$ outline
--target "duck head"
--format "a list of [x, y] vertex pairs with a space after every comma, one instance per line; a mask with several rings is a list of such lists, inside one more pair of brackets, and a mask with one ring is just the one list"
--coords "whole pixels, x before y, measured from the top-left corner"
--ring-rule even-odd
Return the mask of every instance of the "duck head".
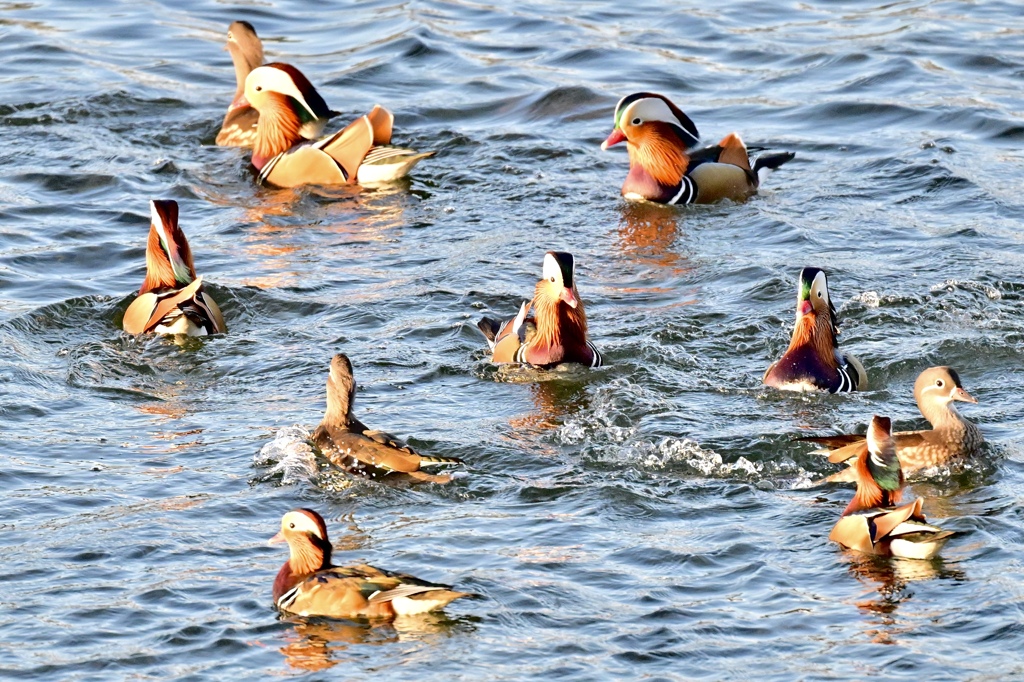
[[[586, 314], [576, 286], [574, 273], [575, 261], [572, 253], [551, 251], [545, 254], [543, 263], [542, 278], [535, 287], [534, 305], [536, 309], [538, 344], [556, 346], [568, 341], [585, 342], [587, 327]], [[565, 334], [578, 338], [564, 339]]]
[[147, 274], [139, 293], [141, 294], [160, 289], [177, 289], [192, 283], [196, 277], [192, 256], [188, 242], [178, 223], [178, 206], [175, 200], [151, 200], [151, 221], [146, 254]]
[[831, 358], [837, 345], [836, 311], [830, 298], [825, 271], [818, 268], [806, 267], [801, 270], [797, 291], [796, 318], [790, 348], [809, 343], [814, 344], [823, 360]]
[[274, 597], [275, 601], [302, 577], [330, 567], [332, 547], [329, 541], [325, 521], [317, 512], [310, 509], [301, 508], [290, 511], [282, 517], [280, 531], [269, 540], [269, 544], [288, 542], [290, 554], [289, 560], [282, 566], [274, 585]]
[[352, 414], [356, 390], [351, 362], [345, 354], [336, 354], [332, 359], [327, 384], [327, 406], [323, 423], [334, 426], [347, 427], [353, 419]]
[[316, 130], [322, 128], [322, 122], [330, 118], [333, 113], [307, 78], [295, 67], [282, 63], [271, 63], [252, 70], [245, 79], [244, 100], [260, 112], [260, 121], [254, 146], [253, 163], [259, 169], [266, 161], [280, 153], [286, 151]]
[[890, 418], [874, 415], [868, 428], [865, 446], [854, 465], [857, 476], [857, 491], [844, 514], [872, 508], [893, 506], [899, 502], [904, 482], [904, 477], [896, 451], [896, 446], [892, 435]]
[[927, 417], [932, 409], [936, 407], [953, 409], [951, 404], [954, 400], [977, 404], [977, 399], [970, 395], [962, 386], [960, 378], [956, 370], [946, 366], [938, 366], [927, 369], [920, 374], [915, 383], [914, 392], [915, 398], [923, 414]]
[[227, 49], [231, 56], [235, 71], [237, 87], [236, 96], [229, 110], [249, 105], [244, 100], [243, 96], [245, 79], [251, 71], [263, 64], [264, 58], [263, 46], [254, 28], [248, 21], [235, 21], [229, 27], [227, 35]]
[[613, 129], [601, 146], [603, 151], [625, 140], [630, 158], [631, 166], [640, 166], [661, 184], [672, 186], [679, 183], [688, 166], [687, 150], [699, 143], [699, 134], [695, 125], [688, 116], [664, 96], [655, 93], [641, 92], [629, 95], [621, 99], [616, 106]]

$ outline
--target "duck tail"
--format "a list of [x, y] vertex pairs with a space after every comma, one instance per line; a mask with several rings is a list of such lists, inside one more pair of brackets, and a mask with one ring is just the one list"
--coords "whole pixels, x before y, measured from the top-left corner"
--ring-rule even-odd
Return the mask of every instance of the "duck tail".
[[431, 456], [427, 455], [420, 455], [420, 466], [445, 465], [463, 465], [464, 461], [458, 458], [452, 457]]
[[796, 157], [794, 152], [782, 152], [773, 154], [763, 154], [757, 157], [754, 163], [753, 170], [760, 184], [769, 174], [780, 166]]
[[495, 343], [495, 339], [501, 327], [501, 322], [492, 318], [484, 317], [477, 324], [477, 326], [483, 334], [492, 350], [494, 349]]

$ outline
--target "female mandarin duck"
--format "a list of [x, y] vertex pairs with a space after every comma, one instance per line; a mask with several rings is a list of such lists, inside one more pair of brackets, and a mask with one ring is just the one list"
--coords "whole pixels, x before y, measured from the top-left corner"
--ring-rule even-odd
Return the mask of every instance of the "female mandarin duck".
[[327, 406], [323, 420], [312, 435], [312, 441], [328, 459], [341, 468], [349, 472], [376, 478], [405, 476], [415, 480], [447, 484], [452, 478], [448, 475], [435, 475], [422, 471], [421, 467], [464, 463], [457, 458], [424, 456], [419, 454], [387, 433], [368, 429], [352, 412], [355, 399], [356, 387], [350, 361], [345, 354], [337, 354], [332, 359], [327, 384]]
[[932, 558], [953, 533], [927, 524], [922, 511], [923, 500], [919, 498], [907, 505], [896, 507], [901, 497], [904, 480], [891, 431], [890, 418], [875, 416], [870, 424], [865, 442], [860, 445], [857, 460], [853, 466], [856, 473], [857, 492], [830, 533], [829, 539], [849, 548], [870, 554], [919, 559]]
[[147, 274], [137, 297], [126, 310], [123, 319], [123, 330], [132, 334], [151, 332], [162, 334], [185, 334], [193, 337], [227, 332], [221, 310], [211, 296], [203, 290], [202, 279], [196, 275], [188, 242], [178, 225], [178, 204], [172, 200], [152, 200], [151, 205], [151, 221], [146, 254]]
[[[525, 363], [543, 368], [550, 368], [563, 363], [577, 363], [592, 367], [602, 366], [602, 356], [587, 337], [587, 318], [575, 282], [573, 256], [568, 253], [551, 251], [544, 256], [543, 277], [536, 285], [534, 299], [530, 302], [524, 302], [517, 317], [502, 323], [485, 317], [478, 324], [492, 350], [492, 363]], [[535, 317], [527, 317], [531, 304], [535, 311]]]
[[396, 616], [413, 615], [441, 609], [453, 600], [471, 595], [467, 593], [454, 591], [447, 585], [433, 583], [404, 574], [381, 570], [369, 565], [338, 567], [331, 563], [332, 546], [329, 542], [325, 522], [317, 512], [309, 509], [297, 509], [283, 515], [280, 532], [270, 539], [270, 543], [288, 542], [290, 557], [278, 573], [273, 585], [273, 598], [276, 606], [282, 611], [306, 617], [359, 618], [392, 618]]
[[[227, 46], [233, 61], [236, 79], [236, 93], [229, 107], [216, 140], [216, 145], [227, 146], [252, 147], [255, 142], [259, 112], [252, 107], [244, 95], [244, 85], [248, 74], [263, 64], [264, 59], [263, 46], [252, 25], [244, 20], [231, 23], [228, 31]], [[315, 139], [321, 136], [328, 120], [339, 113], [329, 109], [324, 101], [318, 95], [309, 97], [308, 103], [314, 112], [312, 118], [304, 123], [299, 135], [307, 139]]]
[[[921, 470], [945, 464], [955, 459], [969, 456], [984, 444], [983, 435], [978, 427], [960, 415], [953, 405], [954, 401], [977, 403], [976, 399], [964, 390], [958, 373], [950, 367], [940, 366], [927, 369], [920, 374], [915, 383], [914, 395], [921, 414], [933, 425], [931, 430], [898, 432], [893, 435], [897, 454], [903, 471], [908, 474]], [[852, 465], [865, 440], [864, 436], [851, 434], [834, 436], [808, 437], [800, 439], [820, 443], [835, 449], [829, 454], [832, 462], [848, 461]], [[853, 481], [852, 472], [845, 471], [828, 478], [829, 481]]]
[[631, 168], [622, 187], [622, 195], [628, 200], [645, 200], [666, 204], [712, 203], [724, 199], [742, 201], [757, 191], [761, 179], [768, 173], [796, 156], [790, 152], [759, 156], [751, 167], [746, 147], [736, 132], [726, 136], [718, 145], [691, 151], [699, 142], [699, 135], [696, 127], [689, 117], [664, 96], [641, 91], [622, 98], [616, 106], [613, 130], [602, 145], [602, 150], [626, 140]]
[[840, 352], [836, 338], [838, 334], [835, 308], [830, 299], [825, 272], [819, 268], [802, 268], [798, 285], [796, 321], [790, 344], [783, 356], [769, 367], [763, 377], [763, 384], [780, 389], [797, 391], [826, 390], [832, 393], [864, 390], [867, 386], [867, 377], [862, 365], [854, 356]]
[[272, 63], [255, 69], [246, 77], [244, 93], [246, 100], [261, 113], [251, 162], [258, 172], [258, 183], [283, 187], [293, 187], [308, 184], [324, 185], [385, 182], [404, 177], [421, 159], [433, 156], [435, 152], [420, 153], [390, 145], [394, 115], [379, 105], [341, 131], [313, 142], [309, 141], [304, 127], [323, 118], [326, 105], [306, 77], [297, 68], [281, 63]]
[[236, 80], [236, 91], [216, 139], [216, 144], [220, 146], [231, 146], [250, 147], [254, 143], [259, 115], [244, 98], [244, 80], [252, 70], [262, 65], [264, 59], [263, 46], [252, 25], [245, 21], [235, 21], [229, 27], [227, 37], [227, 48], [231, 55], [234, 67]]

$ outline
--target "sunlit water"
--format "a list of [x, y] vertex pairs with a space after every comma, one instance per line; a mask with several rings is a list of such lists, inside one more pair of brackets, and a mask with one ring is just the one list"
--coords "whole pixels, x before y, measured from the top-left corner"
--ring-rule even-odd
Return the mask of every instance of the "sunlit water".
[[[1014, 2], [684, 3], [361, 3], [79, 2], [0, 2], [0, 521], [4, 588], [0, 613], [0, 677], [32, 679], [269, 679], [308, 674], [313, 679], [447, 680], [452, 679], [1007, 679], [1024, 674], [1024, 498], [1023, 313], [1024, 18]], [[227, 24], [244, 17], [264, 38], [269, 58], [296, 62], [347, 119], [380, 102], [396, 111], [396, 142], [439, 151], [405, 184], [383, 190], [258, 191], [251, 183], [244, 152], [210, 146], [235, 85], [224, 41]], [[922, 424], [911, 394], [916, 373], [934, 363], [954, 365], [979, 404], [962, 408], [990, 440], [981, 462], [915, 485], [931, 518], [958, 533], [935, 563], [877, 561], [844, 553], [826, 540], [851, 491], [811, 483], [833, 469], [793, 436], [861, 428], [874, 412], [891, 415], [902, 429]], [[600, 151], [618, 97], [639, 89], [664, 92], [692, 116], [707, 142], [738, 130], [749, 145], [797, 153], [747, 204], [679, 209], [623, 204], [617, 193], [628, 166], [624, 149]], [[265, 544], [284, 512], [302, 504], [324, 512], [341, 562], [364, 561], [479, 593], [435, 617], [382, 625], [279, 619], [269, 589], [286, 552]], [[512, 316], [537, 281], [545, 250], [573, 251], [593, 336], [609, 367], [530, 382], [490, 366], [475, 321], [483, 314]], [[469, 475], [447, 486], [394, 487], [339, 478], [300, 445], [322, 414], [328, 361], [336, 351], [351, 355], [360, 389], [358, 416], [427, 452], [466, 459]], [[142, 281], [149, 198], [176, 198], [197, 264], [224, 312], [231, 333], [204, 342], [130, 337], [119, 331], [119, 317]], [[873, 388], [853, 396], [781, 395], [760, 387], [761, 372], [789, 341], [797, 273], [804, 264], [826, 268], [842, 322], [841, 344], [864, 360]]]

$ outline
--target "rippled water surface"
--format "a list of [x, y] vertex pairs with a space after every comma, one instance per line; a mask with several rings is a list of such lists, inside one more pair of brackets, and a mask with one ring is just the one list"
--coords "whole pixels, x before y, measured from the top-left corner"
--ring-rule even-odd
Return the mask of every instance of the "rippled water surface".
[[[266, 2], [0, 1], [0, 559], [0, 677], [30, 679], [362, 679], [406, 680], [495, 679], [826, 679], [1003, 680], [1024, 675], [1024, 452], [1021, 447], [1024, 338], [1024, 18], [1015, 2], [520, 2]], [[269, 58], [297, 63], [346, 119], [380, 102], [396, 111], [396, 142], [439, 151], [407, 183], [384, 189], [273, 191], [253, 187], [243, 151], [211, 146], [234, 86], [224, 33], [234, 19], [249, 19], [264, 38]], [[954, 365], [979, 404], [963, 407], [990, 441], [980, 461], [914, 485], [932, 519], [958, 532], [935, 563], [870, 560], [837, 550], [826, 538], [851, 491], [812, 482], [833, 469], [793, 436], [861, 428], [872, 413], [890, 414], [902, 429], [922, 424], [911, 395], [917, 372], [936, 363]], [[617, 193], [628, 166], [624, 149], [600, 152], [618, 98], [638, 89], [664, 92], [691, 115], [708, 142], [736, 129], [750, 145], [797, 153], [749, 202], [683, 210], [622, 202]], [[327, 517], [340, 562], [365, 561], [480, 593], [436, 617], [390, 625], [281, 619], [272, 608], [269, 585], [286, 552], [265, 544], [285, 510], [313, 506]], [[531, 292], [548, 249], [573, 251], [593, 337], [610, 366], [526, 382], [490, 366], [475, 321], [483, 314], [510, 315]], [[294, 441], [321, 419], [329, 357], [349, 353], [360, 385], [359, 416], [431, 453], [466, 459], [469, 475], [447, 486], [393, 487], [324, 475]], [[130, 337], [119, 330], [120, 316], [143, 278], [149, 198], [176, 198], [197, 265], [223, 309], [231, 333], [204, 341]], [[797, 273], [804, 264], [826, 268], [842, 322], [841, 343], [865, 362], [873, 388], [853, 396], [781, 395], [762, 388], [760, 374], [788, 343]]]

